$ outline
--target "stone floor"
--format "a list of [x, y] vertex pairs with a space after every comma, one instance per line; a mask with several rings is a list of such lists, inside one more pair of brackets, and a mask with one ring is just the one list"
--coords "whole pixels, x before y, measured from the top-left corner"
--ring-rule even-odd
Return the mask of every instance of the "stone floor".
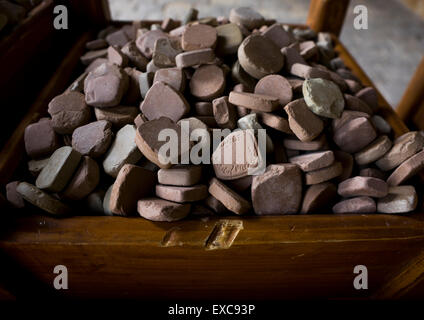
[[[424, 52], [424, 21], [401, 4], [400, 0], [351, 0], [350, 6], [342, 32], [341, 39], [352, 54], [388, 100], [393, 107], [397, 105], [410, 79]], [[262, 1], [258, 8], [258, 0], [181, 0], [177, 1], [161, 0], [109, 0], [113, 19], [121, 20], [146, 19], [161, 19], [165, 17], [181, 18], [191, 5], [199, 9], [201, 16], [222, 15], [228, 15], [231, 8], [238, 6], [247, 6], [256, 7], [266, 18], [274, 18], [280, 21], [294, 23], [303, 23], [306, 19], [310, 0], [270, 0]], [[369, 15], [368, 19], [369, 29], [357, 31], [353, 27], [353, 7], [359, 4], [366, 4]]]

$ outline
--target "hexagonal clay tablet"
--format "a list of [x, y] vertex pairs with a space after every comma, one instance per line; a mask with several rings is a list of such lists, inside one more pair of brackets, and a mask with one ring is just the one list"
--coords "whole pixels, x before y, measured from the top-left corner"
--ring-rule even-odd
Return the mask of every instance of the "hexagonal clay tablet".
[[48, 194], [39, 189], [33, 185], [25, 182], [21, 182], [17, 187], [17, 192], [27, 201], [33, 205], [53, 215], [65, 215], [70, 213], [71, 209], [60, 201]]
[[362, 150], [355, 154], [355, 160], [357, 164], [362, 165], [368, 164], [373, 162], [377, 160], [386, 154], [390, 149], [392, 145], [391, 139], [384, 135], [379, 137], [374, 141]]
[[105, 120], [100, 120], [80, 127], [75, 130], [72, 136], [72, 147], [77, 151], [83, 155], [86, 155], [94, 158], [99, 157], [105, 153], [108, 149], [112, 141], [113, 133], [111, 129], [111, 123]]
[[174, 186], [156, 185], [156, 196], [163, 199], [179, 203], [191, 202], [200, 201], [206, 199], [208, 196], [207, 185], [200, 185], [186, 186]]
[[302, 207], [300, 211], [303, 214], [318, 212], [320, 210], [328, 207], [328, 205], [332, 203], [337, 196], [337, 189], [335, 185], [329, 182], [324, 182], [319, 184], [309, 186], [303, 198]]
[[236, 214], [240, 215], [248, 213], [251, 208], [251, 204], [245, 199], [232, 190], [216, 178], [212, 178], [210, 182], [209, 188], [208, 190], [211, 195], [219, 201], [230, 211]]
[[109, 175], [113, 177], [117, 176], [121, 168], [126, 164], [134, 164], [141, 159], [142, 155], [138, 149], [136, 143], [135, 144], [136, 128], [132, 125], [128, 124], [120, 129], [117, 133], [115, 139], [109, 149], [104, 159], [103, 164], [103, 168], [105, 172]]
[[190, 81], [190, 93], [199, 99], [206, 101], [210, 101], [222, 95], [224, 91], [226, 82], [225, 77], [223, 70], [219, 67], [215, 65], [203, 65], [196, 69]]
[[137, 201], [153, 194], [154, 187], [156, 180], [155, 172], [130, 164], [125, 164], [121, 169], [113, 185], [109, 203], [111, 212], [118, 215], [126, 216], [134, 214], [137, 208]]
[[377, 136], [377, 134], [373, 126], [369, 120], [364, 117], [360, 117], [352, 120], [348, 122], [340, 128], [334, 133], [333, 140], [341, 150], [351, 153], [355, 153], [361, 150], [372, 142]]
[[52, 118], [52, 125], [55, 131], [60, 134], [71, 134], [76, 128], [89, 122], [91, 115], [91, 110], [86, 104], [84, 95], [82, 93], [73, 91], [75, 92], [67, 92], [54, 98], [48, 105], [48, 112]]
[[162, 130], [169, 130], [176, 134], [178, 141], [178, 152], [175, 157], [179, 157], [181, 151], [180, 147], [181, 143], [181, 130], [179, 126], [174, 123], [171, 119], [165, 117], [161, 117], [158, 119], [149, 121], [140, 125], [137, 129], [135, 140], [137, 146], [146, 158], [161, 168], [170, 168], [173, 162], [179, 160], [170, 155], [162, 154], [160, 153], [161, 147], [167, 142], [163, 141], [159, 141], [159, 135]]
[[278, 98], [281, 105], [285, 105], [291, 101], [293, 96], [292, 87], [287, 79], [280, 75], [268, 75], [259, 80], [255, 87], [254, 93], [266, 95], [276, 97]]
[[317, 152], [305, 154], [289, 158], [290, 163], [296, 164], [300, 167], [302, 171], [307, 172], [316, 170], [324, 168], [330, 166], [335, 160], [333, 151], [325, 151], [321, 152]]
[[100, 172], [98, 164], [92, 159], [86, 156], [84, 156], [82, 160], [73, 177], [67, 186], [63, 193], [64, 198], [72, 200], [80, 200], [84, 198], [90, 194], [97, 186], [99, 182], [100, 178]]
[[246, 108], [266, 112], [271, 112], [276, 110], [279, 106], [279, 99], [275, 97], [258, 94], [231, 91], [229, 96], [229, 100], [232, 104]]
[[298, 138], [302, 141], [311, 141], [321, 134], [324, 128], [324, 122], [312, 112], [310, 110], [305, 103], [304, 99], [299, 99], [294, 101], [287, 104], [284, 109], [288, 115], [288, 120], [290, 128]]
[[384, 171], [388, 171], [396, 167], [422, 149], [424, 145], [424, 139], [422, 135], [416, 131], [406, 133], [399, 137], [394, 140], [393, 147], [380, 159], [375, 163], [379, 168]]
[[386, 182], [377, 178], [357, 176], [344, 181], [338, 185], [338, 194], [344, 197], [366, 196], [380, 198], [386, 196], [388, 192], [388, 186]]
[[118, 66], [106, 63], [104, 63], [89, 73], [84, 84], [85, 100], [87, 104], [96, 107], [111, 107], [116, 106], [120, 103], [123, 96], [128, 88], [129, 82], [128, 75], [122, 70]]
[[55, 131], [53, 130], [52, 121], [49, 119], [44, 118], [35, 123], [29, 125], [25, 128], [24, 139], [26, 153], [32, 158], [36, 159], [48, 156], [55, 150], [59, 147], [59, 140], [57, 135]]
[[138, 201], [137, 206], [137, 210], [140, 215], [144, 218], [152, 221], [163, 222], [171, 222], [180, 220], [186, 217], [190, 212], [191, 204], [181, 204], [157, 198], [146, 198]]
[[237, 7], [239, 8], [235, 8], [231, 9], [229, 17], [230, 22], [237, 24], [240, 24], [244, 26], [250, 30], [257, 28], [263, 25], [265, 20], [263, 16], [259, 13], [252, 9], [248, 7]]
[[362, 197], [357, 197], [349, 199], [344, 200], [340, 202], [333, 206], [333, 212], [337, 214], [361, 213], [376, 213], [376, 205], [375, 200], [369, 197], [364, 196]]
[[252, 200], [254, 212], [259, 215], [276, 215], [297, 213], [301, 204], [302, 196], [302, 177], [301, 172], [297, 166], [292, 164], [275, 164], [267, 167], [266, 172], [253, 178], [251, 189]]
[[377, 206], [377, 211], [383, 213], [395, 214], [402, 213], [410, 212], [415, 210], [417, 206], [418, 200], [417, 194], [414, 186], [397, 186], [395, 187], [390, 187], [389, 190], [388, 195], [382, 198], [378, 199]]
[[202, 166], [175, 166], [168, 169], [160, 169], [158, 172], [158, 179], [159, 183], [164, 185], [185, 186], [190, 186], [196, 184], [200, 181], [202, 172]]
[[253, 130], [239, 130], [228, 135], [218, 146], [212, 155], [212, 162], [215, 173], [218, 178], [224, 180], [232, 180], [247, 176], [249, 172], [253, 173], [254, 169], [259, 167], [263, 160], [262, 156], [258, 149], [257, 141], [253, 133]]
[[388, 186], [396, 186], [406, 181], [412, 177], [420, 172], [424, 167], [424, 150], [423, 150], [402, 163], [396, 170], [394, 170], [387, 180]]
[[221, 55], [233, 54], [237, 52], [239, 46], [243, 40], [243, 36], [240, 29], [237, 24], [231, 23], [227, 23], [229, 24], [224, 24], [216, 27], [217, 37], [216, 52]]
[[215, 28], [211, 26], [204, 24], [199, 24], [195, 25], [188, 25], [185, 29], [182, 36], [181, 41], [183, 50], [186, 51], [196, 50], [208, 48], [214, 48], [216, 44], [217, 40], [217, 32]]
[[170, 86], [162, 82], [156, 82], [149, 90], [145, 98], [140, 107], [143, 114], [148, 120], [154, 120], [163, 117], [167, 117], [176, 122], [189, 112], [190, 107], [184, 96]]
[[238, 57], [240, 64], [247, 73], [256, 79], [260, 79], [265, 76], [274, 73], [278, 73], [282, 68], [284, 64], [284, 58], [279, 49], [269, 38], [256, 34], [252, 34], [245, 39], [239, 47], [238, 52]]
[[331, 118], [339, 118], [344, 109], [344, 99], [342, 94], [338, 86], [331, 81], [323, 79], [318, 78], [316, 79], [308, 79], [304, 81], [302, 89], [305, 101], [311, 111], [320, 116]]
[[76, 170], [81, 158], [81, 154], [71, 148], [72, 147], [65, 146], [56, 150], [52, 155], [49, 160], [47, 164], [40, 173], [36, 181], [36, 185], [38, 188], [47, 190], [51, 192], [59, 192], [63, 190], [70, 180], [75, 171]]

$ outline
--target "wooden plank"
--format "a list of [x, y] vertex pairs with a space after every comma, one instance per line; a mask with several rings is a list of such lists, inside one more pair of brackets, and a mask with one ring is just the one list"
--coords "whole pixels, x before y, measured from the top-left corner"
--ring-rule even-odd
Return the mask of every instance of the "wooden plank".
[[[189, 220], [173, 223], [155, 223], [142, 219], [132, 219], [117, 217], [76, 217], [60, 220], [40, 216], [18, 219], [13, 226], [13, 231], [0, 237], [0, 249], [29, 270], [44, 283], [51, 285], [54, 276], [52, 272], [55, 265], [62, 264], [68, 267], [70, 283], [66, 294], [72, 297], [87, 298], [198, 299], [235, 298], [240, 299], [366, 297], [383, 284], [387, 274], [391, 274], [405, 261], [416, 255], [424, 243], [424, 224], [422, 215], [403, 217], [391, 215], [308, 215], [303, 216], [231, 218], [242, 222], [243, 226], [229, 249], [206, 250], [205, 245], [220, 217], [207, 220]], [[353, 268], [359, 264], [367, 266], [370, 279], [370, 291], [359, 291], [353, 289]]]
[[83, 53], [85, 49], [85, 44], [90, 38], [90, 33], [85, 33], [76, 43], [74, 47], [69, 52], [47, 85], [37, 98], [35, 102], [30, 108], [26, 115], [17, 127], [13, 134], [1, 151], [2, 156], [0, 159], [0, 184], [6, 184], [11, 178], [21, 159], [24, 154], [24, 147], [23, 140], [25, 128], [30, 124], [38, 120], [42, 115], [46, 114], [47, 106], [51, 99], [65, 89], [69, 84], [70, 78], [79, 62], [79, 58]]
[[312, 29], [317, 32], [329, 32], [337, 36], [340, 34], [344, 21], [347, 10], [349, 6], [349, 0], [311, 0], [309, 10], [307, 21], [307, 25]]
[[[398, 106], [396, 110], [399, 116], [403, 121], [407, 123], [411, 121], [414, 117], [415, 113], [419, 113], [424, 114], [424, 56], [423, 56], [420, 63], [415, 72], [405, 92], [402, 97]], [[421, 128], [424, 128], [424, 118], [423, 116], [417, 124], [421, 124]]]
[[422, 282], [423, 282], [424, 278], [424, 251], [422, 251], [415, 257], [414, 257], [404, 265], [399, 272], [388, 278], [386, 284], [381, 287], [372, 297], [375, 299], [398, 299], [406, 295]]

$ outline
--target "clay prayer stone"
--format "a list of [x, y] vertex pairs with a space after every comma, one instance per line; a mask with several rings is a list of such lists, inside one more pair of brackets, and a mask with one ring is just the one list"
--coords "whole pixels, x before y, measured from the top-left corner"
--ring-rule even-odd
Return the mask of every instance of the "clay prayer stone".
[[235, 106], [228, 101], [228, 97], [224, 96], [213, 100], [213, 114], [218, 125], [222, 128], [234, 129], [237, 124], [237, 114]]
[[160, 82], [166, 83], [167, 84], [177, 91], [182, 92], [184, 92], [186, 85], [186, 78], [185, 74], [182, 69], [176, 68], [163, 68], [165, 69], [160, 69], [156, 71], [154, 76], [153, 83]]
[[243, 36], [238, 25], [233, 23], [224, 24], [217, 27], [216, 26], [217, 38], [216, 51], [221, 55], [226, 55], [233, 54], [237, 52], [239, 46], [243, 40]]
[[352, 120], [348, 122], [340, 128], [334, 133], [333, 139], [339, 148], [344, 151], [350, 153], [355, 153], [361, 150], [372, 142], [376, 138], [377, 134], [371, 122], [367, 118], [363, 117], [359, 117]]
[[31, 184], [25, 182], [21, 182], [17, 187], [17, 191], [26, 201], [48, 213], [54, 215], [65, 215], [70, 213], [71, 209], [60, 201], [52, 196], [41, 190], [35, 186]]
[[236, 214], [241, 215], [248, 213], [251, 208], [250, 202], [245, 199], [232, 190], [223, 183], [216, 178], [212, 178], [208, 190], [211, 195], [219, 201], [230, 211]]
[[273, 41], [280, 49], [286, 47], [295, 41], [294, 37], [281, 26], [280, 24], [276, 23], [266, 29], [263, 33], [263, 35]]
[[158, 172], [158, 182], [163, 185], [186, 186], [191, 186], [198, 183], [201, 178], [202, 170], [201, 166], [184, 166], [175, 166], [171, 168], [167, 169], [160, 169]]
[[104, 120], [93, 122], [78, 128], [73, 132], [72, 139], [72, 147], [77, 151], [83, 155], [86, 155], [95, 158], [99, 157], [105, 153], [108, 149], [112, 141], [113, 135], [111, 128], [111, 123]]
[[84, 86], [85, 100], [88, 105], [96, 107], [112, 107], [116, 106], [120, 103], [123, 96], [127, 91], [129, 84], [129, 79], [127, 74], [117, 66], [109, 63], [103, 63], [94, 70], [90, 72], [85, 80]]
[[264, 24], [264, 17], [260, 14], [254, 10], [248, 7], [237, 7], [239, 8], [235, 8], [231, 9], [229, 17], [230, 22], [237, 24], [240, 24], [250, 30], [257, 28]]
[[339, 202], [333, 206], [333, 212], [337, 214], [360, 213], [372, 213], [376, 212], [376, 205], [375, 200], [371, 198], [366, 196], [362, 196], [344, 200]]
[[105, 156], [103, 163], [103, 168], [105, 172], [109, 175], [113, 177], [117, 176], [121, 168], [126, 164], [134, 164], [141, 159], [142, 155], [138, 149], [136, 143], [135, 144], [136, 129], [134, 126], [129, 124], [121, 128], [117, 133], [115, 138]]
[[266, 172], [253, 178], [251, 189], [251, 193], [254, 212], [259, 215], [277, 215], [294, 213], [298, 213], [302, 198], [302, 179], [301, 172], [297, 166], [292, 164], [275, 164], [267, 167]]
[[[154, 120], [163, 117], [167, 117], [176, 122], [189, 112], [190, 108], [189, 104], [182, 95], [170, 86], [162, 82], [156, 82], [149, 90], [145, 98], [140, 107], [143, 114], [148, 120]], [[171, 104], [173, 108], [169, 108]]]
[[216, 44], [217, 40], [217, 32], [215, 28], [211, 26], [203, 24], [199, 24], [195, 25], [190, 25], [186, 27], [183, 33], [181, 40], [183, 50], [186, 51], [196, 50], [208, 48], [214, 48]]
[[371, 163], [377, 160], [386, 154], [390, 150], [392, 143], [390, 139], [386, 136], [380, 136], [374, 141], [362, 150], [355, 154], [355, 160], [358, 165], [363, 165]]
[[155, 42], [159, 39], [164, 38], [168, 38], [168, 35], [161, 30], [151, 30], [139, 36], [136, 41], [136, 45], [139, 50], [145, 57], [149, 59], [152, 58]]
[[117, 215], [128, 216], [136, 213], [137, 207], [137, 201], [152, 195], [156, 180], [155, 173], [149, 170], [130, 164], [125, 164], [121, 169], [113, 185], [110, 198], [110, 208], [111, 212]]
[[134, 41], [130, 41], [122, 47], [121, 52], [128, 58], [130, 65], [134, 66], [135, 67], [141, 71], [145, 71], [146, 66], [148, 62], [149, 62], [147, 58], [143, 56], [136, 46], [135, 42]]
[[152, 221], [163, 222], [171, 222], [180, 220], [184, 218], [189, 214], [191, 206], [190, 204], [181, 204], [161, 199], [155, 198], [147, 198], [138, 201], [137, 206], [137, 210], [140, 216], [144, 218]]
[[163, 199], [179, 203], [192, 202], [200, 201], [206, 199], [208, 196], [207, 186], [199, 184], [200, 185], [186, 186], [174, 186], [156, 185], [156, 196]]
[[54, 98], [48, 105], [48, 111], [52, 118], [52, 125], [55, 131], [60, 134], [70, 134], [77, 128], [89, 122], [91, 115], [91, 111], [86, 104], [84, 95], [79, 92], [67, 92]]
[[396, 186], [406, 181], [424, 169], [424, 150], [423, 150], [402, 163], [396, 170], [394, 170], [387, 180], [388, 186]]
[[382, 198], [378, 199], [377, 206], [377, 211], [383, 213], [394, 214], [405, 213], [410, 212], [416, 209], [418, 201], [417, 193], [414, 186], [400, 186], [390, 187], [387, 196]]
[[59, 192], [63, 190], [70, 180], [75, 171], [76, 170], [81, 158], [81, 154], [71, 148], [71, 147], [66, 146], [58, 149], [54, 152], [50, 158], [48, 163], [43, 169], [38, 176], [36, 180], [36, 184], [37, 188], [45, 190], [52, 192]]
[[179, 54], [175, 57], [176, 65], [179, 68], [183, 68], [190, 67], [198, 65], [210, 63], [211, 62], [215, 59], [215, 55], [213, 50], [209, 48], [205, 49], [202, 49], [185, 52]]
[[308, 79], [304, 81], [302, 89], [305, 101], [311, 111], [320, 116], [331, 118], [339, 118], [341, 114], [344, 109], [344, 101], [343, 96], [340, 90], [337, 85], [330, 81], [323, 79]]
[[284, 58], [279, 49], [269, 38], [257, 34], [253, 34], [244, 39], [238, 49], [238, 57], [240, 64], [247, 73], [256, 79], [260, 79], [267, 75], [274, 73], [278, 73], [282, 68], [284, 64]]
[[342, 166], [340, 162], [334, 162], [333, 164], [327, 167], [312, 171], [306, 173], [305, 176], [306, 185], [312, 185], [327, 181], [339, 176], [342, 174], [343, 170]]
[[156, 40], [154, 47], [153, 56], [152, 60], [156, 66], [161, 67], [159, 68], [174, 67], [176, 64], [175, 58], [178, 54], [182, 52], [182, 50], [179, 43], [168, 38], [161, 38]]
[[55, 150], [59, 147], [59, 140], [57, 135], [53, 128], [51, 119], [43, 118], [36, 123], [28, 125], [25, 129], [24, 135], [25, 149], [27, 154], [33, 159], [37, 159], [48, 156]]
[[100, 178], [100, 172], [98, 164], [92, 159], [86, 156], [84, 156], [73, 177], [67, 186], [63, 193], [63, 197], [67, 199], [74, 200], [80, 200], [84, 198], [90, 194], [97, 186], [99, 182]]
[[277, 97], [279, 99], [279, 103], [284, 106], [292, 100], [293, 94], [291, 85], [287, 79], [280, 75], [268, 75], [259, 80], [255, 87], [254, 93]]
[[310, 153], [293, 157], [289, 159], [291, 163], [298, 165], [303, 172], [308, 172], [324, 168], [330, 166], [335, 160], [333, 151], [324, 151], [322, 152], [318, 152]]
[[133, 123], [136, 117], [139, 113], [139, 109], [137, 107], [127, 106], [116, 106], [118, 107], [104, 108], [95, 108], [95, 114], [98, 121], [104, 120], [110, 122], [114, 127], [119, 128], [123, 127], [125, 125]]
[[235, 105], [254, 110], [266, 112], [271, 112], [275, 110], [279, 107], [279, 102], [278, 98], [264, 95], [260, 94], [247, 93], [243, 92], [239, 92], [231, 91], [229, 97], [229, 102]]
[[303, 214], [313, 213], [317, 212], [322, 209], [327, 208], [329, 204], [333, 202], [337, 195], [337, 189], [335, 185], [329, 182], [323, 182], [323, 183], [312, 185], [308, 187], [304, 196], [300, 212]]
[[321, 134], [324, 128], [324, 122], [312, 112], [310, 111], [305, 102], [304, 99], [298, 99], [286, 105], [284, 109], [288, 115], [288, 120], [290, 128], [298, 138], [302, 141], [311, 141]]
[[20, 182], [18, 181], [14, 181], [9, 183], [6, 185], [6, 197], [8, 202], [15, 208], [23, 208], [25, 207], [25, 203], [23, 198], [17, 191], [17, 186], [18, 186]]
[[227, 136], [218, 146], [212, 155], [212, 162], [215, 173], [218, 178], [224, 180], [232, 180], [244, 177], [259, 167], [263, 160], [258, 148], [257, 142], [252, 130], [242, 130], [238, 131], [235, 131]]
[[[178, 125], [170, 119], [165, 117], [161, 117], [158, 119], [149, 121], [140, 125], [137, 129], [135, 140], [137, 146], [146, 158], [161, 168], [170, 168], [173, 162], [179, 160], [172, 158], [172, 155], [167, 156], [165, 152], [160, 152], [161, 148], [166, 142], [164, 141], [159, 141], [159, 135], [162, 130], [166, 129], [171, 130], [177, 134], [179, 145], [181, 141], [181, 131]], [[181, 149], [178, 148], [177, 158], [180, 155]]]
[[222, 95], [224, 91], [226, 83], [224, 74], [223, 70], [219, 67], [215, 65], [204, 65], [196, 69], [190, 81], [190, 93], [197, 98], [206, 101], [211, 101], [216, 98]]
[[388, 186], [386, 182], [382, 180], [376, 178], [370, 177], [364, 177], [358, 176], [346, 180], [339, 184], [338, 189], [338, 194], [344, 197], [366, 196], [380, 198], [386, 196], [388, 192]]
[[388, 171], [398, 166], [403, 162], [415, 154], [424, 147], [424, 137], [416, 131], [406, 133], [399, 137], [394, 140], [393, 147], [380, 159], [376, 163], [378, 168], [384, 171]]

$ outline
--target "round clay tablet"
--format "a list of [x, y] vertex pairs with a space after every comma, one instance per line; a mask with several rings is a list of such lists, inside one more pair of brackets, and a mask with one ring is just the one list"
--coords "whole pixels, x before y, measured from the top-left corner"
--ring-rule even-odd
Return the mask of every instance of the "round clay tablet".
[[195, 25], [190, 25], [186, 27], [183, 33], [181, 40], [183, 50], [186, 51], [196, 50], [208, 48], [214, 48], [216, 44], [217, 38], [217, 32], [215, 28], [211, 26], [204, 24], [199, 24]]
[[284, 64], [284, 58], [278, 47], [268, 38], [258, 34], [252, 34], [245, 39], [239, 47], [238, 52], [238, 58], [242, 67], [248, 74], [257, 79], [260, 79], [265, 76], [274, 73], [278, 73], [282, 68]]
[[222, 95], [225, 88], [225, 78], [223, 70], [219, 67], [215, 65], [204, 65], [196, 69], [190, 81], [190, 91], [192, 95], [202, 100], [206, 100], [210, 101]]
[[285, 105], [291, 101], [293, 96], [292, 87], [287, 79], [280, 75], [268, 75], [263, 78], [257, 83], [255, 88], [254, 93], [277, 97], [281, 105]]

